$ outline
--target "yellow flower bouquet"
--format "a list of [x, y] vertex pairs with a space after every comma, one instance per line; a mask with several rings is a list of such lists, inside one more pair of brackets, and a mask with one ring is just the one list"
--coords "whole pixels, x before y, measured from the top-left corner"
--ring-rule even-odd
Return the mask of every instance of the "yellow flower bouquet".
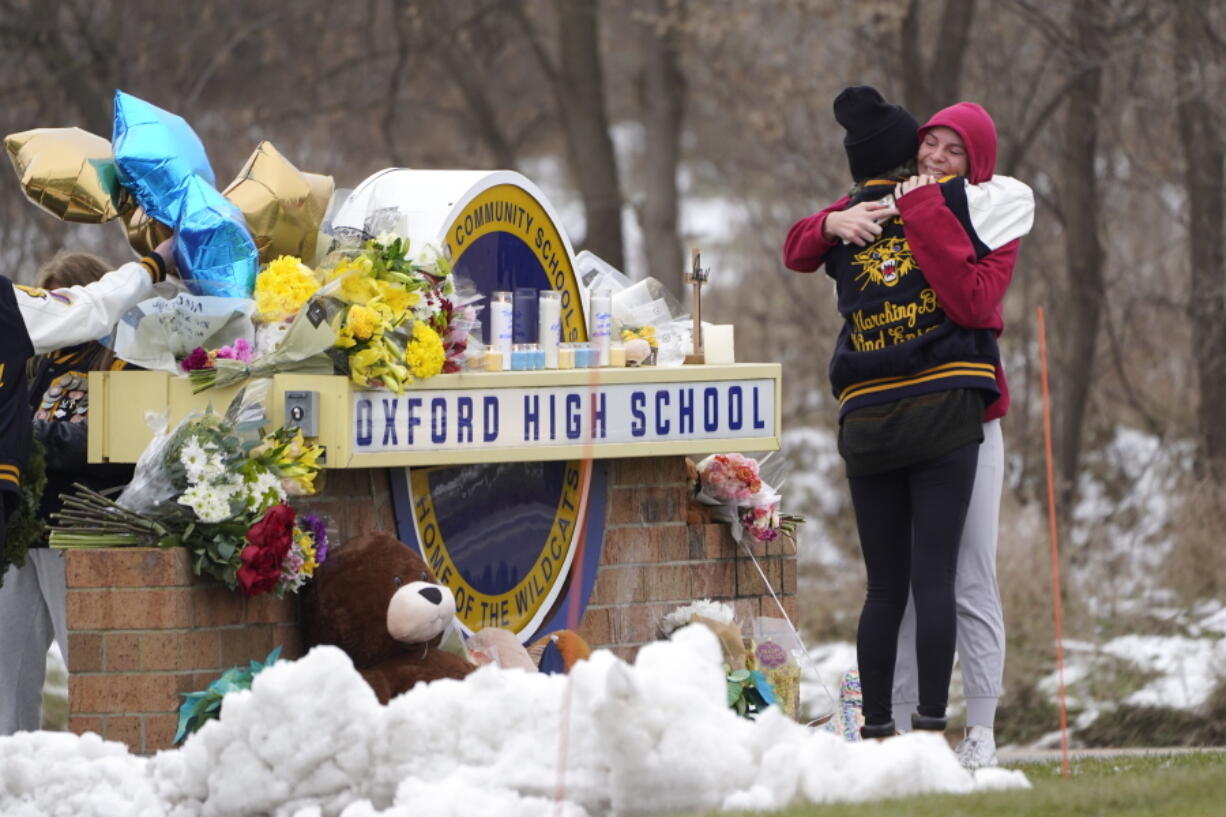
[[449, 361], [444, 336], [451, 327], [453, 317], [462, 318], [453, 305], [455, 287], [449, 263], [430, 247], [415, 260], [408, 258], [409, 242], [394, 237], [367, 241], [361, 249], [342, 252], [337, 260], [323, 271], [326, 280], [338, 286], [336, 296], [347, 305], [332, 321], [336, 336], [334, 359], [358, 385], [401, 392], [406, 384], [444, 372]]

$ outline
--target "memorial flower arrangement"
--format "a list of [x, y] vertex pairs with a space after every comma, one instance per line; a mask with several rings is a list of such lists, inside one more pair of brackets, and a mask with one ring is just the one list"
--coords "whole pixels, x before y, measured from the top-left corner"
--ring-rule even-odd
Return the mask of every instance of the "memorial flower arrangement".
[[213, 351], [198, 348], [181, 362], [197, 393], [215, 387], [223, 387], [254, 377], [266, 377], [282, 371], [326, 370], [331, 372], [331, 362], [314, 363], [337, 340], [327, 320], [336, 310], [331, 299], [319, 297], [324, 290], [316, 273], [296, 256], [282, 255], [265, 265], [256, 277], [253, 295], [256, 330], [254, 343], [241, 338], [233, 344]]
[[794, 536], [799, 525], [804, 522], [804, 518], [798, 515], [781, 512], [780, 507], [781, 497], [773, 491], [767, 490], [752, 498], [751, 504], [742, 511], [740, 519], [745, 531], [759, 541], [774, 541], [781, 533]]
[[340, 361], [354, 382], [365, 387], [385, 388], [400, 394], [406, 384], [447, 371], [459, 371], [467, 349], [469, 334], [477, 324], [473, 298], [459, 296], [449, 262], [430, 245], [413, 258], [408, 240], [388, 235], [366, 241], [360, 249], [343, 251], [332, 265], [324, 268], [325, 281], [340, 283], [335, 294], [345, 305], [332, 321], [336, 336], [335, 348], [344, 352]]
[[215, 368], [217, 359], [226, 359], [246, 363], [251, 363], [254, 355], [252, 344], [244, 338], [237, 338], [232, 345], [227, 345], [211, 350], [207, 350], [202, 347], [197, 347], [179, 362], [184, 372], [190, 373], [195, 371]]
[[257, 276], [253, 294], [256, 308], [255, 319], [266, 324], [287, 321], [295, 316], [320, 287], [320, 281], [312, 269], [295, 256], [282, 255], [270, 262]]
[[762, 486], [757, 461], [737, 453], [714, 455], [707, 457], [698, 464], [698, 468], [701, 490], [714, 499], [720, 501], [739, 501], [747, 500], [759, 492]]
[[794, 535], [798, 526], [805, 521], [803, 517], [781, 511], [782, 496], [761, 478], [759, 461], [738, 453], [710, 455], [695, 465], [696, 476], [694, 488], [695, 497], [706, 504], [724, 508], [725, 521], [732, 523], [736, 539], [746, 534], [758, 541], [773, 541], [782, 534]]
[[280, 256], [265, 266], [257, 276], [253, 295], [257, 328], [255, 349], [248, 343], [241, 354], [228, 350], [195, 349], [182, 363], [196, 392], [282, 371], [323, 370], [347, 374], [358, 386], [401, 392], [407, 384], [442, 373], [460, 371], [467, 354], [471, 334], [478, 325], [473, 294], [458, 291], [449, 263], [432, 246], [411, 257], [408, 241], [390, 234], [330, 253], [316, 271], [294, 256]]
[[259, 407], [241, 405], [241, 395], [224, 417], [209, 410], [190, 416], [169, 433], [156, 436], [138, 462], [132, 481], [116, 501], [79, 485], [75, 494], [64, 496], [64, 509], [53, 517], [50, 544], [55, 547], [104, 547], [134, 545], [187, 548], [192, 554], [192, 570], [198, 575], [208, 575], [248, 596], [272, 592], [280, 596], [300, 590], [326, 556], [328, 544], [324, 521], [309, 513], [300, 517], [287, 502], [288, 497], [310, 495], [317, 489], [320, 449], [306, 441], [299, 429], [278, 429], [264, 436], [253, 430], [261, 420], [239, 420]]

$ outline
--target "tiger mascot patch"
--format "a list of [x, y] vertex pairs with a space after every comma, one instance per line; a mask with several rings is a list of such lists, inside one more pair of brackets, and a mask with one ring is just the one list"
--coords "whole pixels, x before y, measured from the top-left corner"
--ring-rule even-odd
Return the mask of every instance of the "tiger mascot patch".
[[853, 256], [852, 261], [863, 270], [854, 279], [858, 281], [864, 279], [860, 290], [864, 290], [871, 283], [892, 287], [917, 266], [916, 265], [905, 237], [883, 238]]

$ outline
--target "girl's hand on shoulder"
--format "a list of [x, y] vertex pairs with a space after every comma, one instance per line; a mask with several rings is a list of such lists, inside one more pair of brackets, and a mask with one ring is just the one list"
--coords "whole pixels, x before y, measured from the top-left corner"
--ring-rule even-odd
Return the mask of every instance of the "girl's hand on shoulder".
[[863, 247], [875, 239], [882, 231], [880, 223], [899, 214], [897, 209], [883, 201], [869, 201], [857, 204], [845, 210], [832, 212], [827, 215], [823, 227], [823, 236], [828, 240], [839, 239]]
[[918, 188], [936, 182], [936, 178], [929, 175], [919, 175], [910, 177], [898, 185], [895, 190], [895, 198], [897, 199]]

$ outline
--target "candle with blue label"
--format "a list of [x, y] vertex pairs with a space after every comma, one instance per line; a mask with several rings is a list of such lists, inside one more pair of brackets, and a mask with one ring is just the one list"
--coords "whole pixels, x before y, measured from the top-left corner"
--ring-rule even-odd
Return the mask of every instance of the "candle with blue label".
[[490, 330], [489, 346], [500, 351], [502, 355], [502, 370], [511, 370], [511, 355], [513, 323], [513, 316], [512, 293], [504, 291], [496, 291], [491, 294], [491, 301], [489, 306]]
[[541, 290], [539, 296], [538, 310], [539, 324], [539, 342], [544, 354], [544, 368], [555, 369], [559, 368], [559, 346], [561, 330], [561, 293], [554, 290]]
[[609, 356], [612, 328], [612, 295], [610, 291], [606, 290], [591, 294], [591, 340], [597, 353], [597, 360], [591, 365], [598, 366], [607, 366], [609, 362]]

